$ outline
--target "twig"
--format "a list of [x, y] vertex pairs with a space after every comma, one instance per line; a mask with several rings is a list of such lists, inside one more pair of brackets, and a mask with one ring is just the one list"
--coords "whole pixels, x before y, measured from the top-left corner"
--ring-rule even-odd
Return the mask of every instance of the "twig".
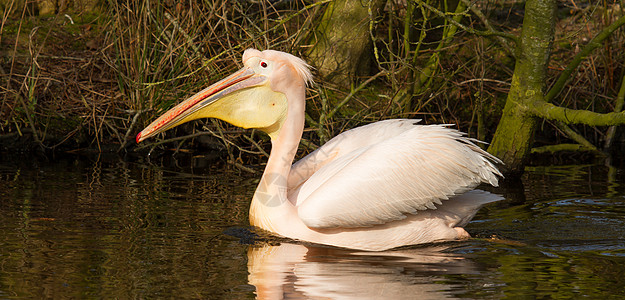
[[365, 87], [374, 80], [381, 76], [386, 75], [387, 71], [384, 70], [379, 72], [375, 75], [369, 78], [358, 86], [357, 88], [352, 90], [346, 97], [331, 110], [326, 114], [328, 101], [323, 92], [319, 91], [322, 99], [322, 104], [321, 113], [319, 117], [318, 128], [317, 133], [319, 137], [321, 143], [325, 143], [327, 140], [327, 133], [323, 126], [327, 126], [326, 121], [332, 119], [334, 115], [338, 112], [341, 107], [348, 103], [353, 96]]
[[[625, 74], [624, 74], [622, 79], [621, 80], [621, 85], [615, 101], [615, 105], [614, 112], [621, 112], [625, 103]], [[609, 148], [612, 144], [613, 140], [616, 130], [616, 126], [610, 126], [606, 134], [606, 138], [604, 146], [604, 148]]]
[[381, 76], [387, 75], [387, 71], [384, 71], [384, 70], [379, 72], [362, 83], [355, 89], [353, 90], [338, 104], [328, 113], [325, 119], [330, 119], [337, 113], [339, 109], [343, 106], [357, 93], [364, 88], [370, 83], [374, 80]]
[[138, 111], [134, 111], [134, 115], [132, 119], [131, 123], [126, 132], [124, 136], [123, 141], [118, 151], [120, 151], [125, 148], [126, 145], [128, 141], [128, 137], [133, 129], [140, 115], [147, 110], [136, 110]]
[[140, 146], [139, 145], [136, 149], [138, 150], [149, 147], [154, 147], [162, 144], [183, 140], [200, 136], [205, 135], [214, 135], [214, 133], [210, 132], [197, 132], [199, 133], [189, 134], [191, 135], [180, 136], [168, 139], [165, 139], [157, 141]]
[[570, 138], [579, 144], [585, 149], [589, 150], [597, 154], [599, 154], [603, 155], [603, 153], [597, 149], [594, 145], [567, 125], [560, 121], [556, 121], [556, 126], [561, 130]]
[[511, 85], [511, 83], [503, 81], [493, 79], [483, 78], [476, 78], [472, 79], [460, 82], [458, 85], [462, 85], [473, 82], [477, 81], [482, 82], [493, 82], [498, 83], [504, 85]]
[[418, 3], [429, 10], [446, 19], [452, 24], [470, 33], [483, 36], [499, 36], [510, 39], [516, 42], [519, 39], [516, 35], [504, 32], [496, 31], [492, 30], [480, 31], [466, 26], [456, 21], [451, 18], [445, 13], [431, 6], [425, 2], [421, 0], [414, 0]]
[[269, 154], [255, 141], [250, 137], [249, 137], [246, 135], [242, 135], [243, 137], [244, 138], [254, 145], [261, 153], [267, 157], [269, 157]]
[[[490, 31], [494, 32], [496, 31], [492, 26], [488, 20], [488, 18], [483, 14], [481, 10], [477, 9], [475, 5], [468, 0], [461, 0], [482, 22], [486, 28]], [[509, 54], [516, 58], [516, 54], [504, 38], [504, 37], [496, 35], [496, 39], [508, 52]]]
[[621, 26], [625, 24], [625, 15], [623, 15], [613, 23], [606, 27], [600, 32], [577, 54], [560, 75], [558, 79], [551, 88], [544, 98], [545, 101], [550, 102], [560, 93], [568, 80], [571, 79], [571, 74], [576, 70], [579, 65], [592, 51], [601, 46], [604, 40], [611, 36], [612, 33]]

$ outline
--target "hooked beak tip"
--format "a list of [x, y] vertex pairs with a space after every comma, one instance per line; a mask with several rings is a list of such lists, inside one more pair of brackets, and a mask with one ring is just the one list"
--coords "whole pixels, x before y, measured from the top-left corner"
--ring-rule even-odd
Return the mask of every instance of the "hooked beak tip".
[[137, 134], [136, 139], [136, 143], [140, 143], [142, 139], [141, 138], [142, 132], [138, 133], [140, 134]]

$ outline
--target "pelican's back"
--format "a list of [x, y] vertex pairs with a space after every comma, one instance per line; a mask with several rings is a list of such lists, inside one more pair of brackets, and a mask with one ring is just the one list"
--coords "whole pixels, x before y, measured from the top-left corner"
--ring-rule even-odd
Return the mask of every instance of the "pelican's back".
[[416, 120], [388, 120], [353, 129], [338, 136], [293, 166], [291, 173], [298, 179], [291, 181], [289, 198], [297, 208], [299, 216], [308, 227], [315, 228], [347, 228], [372, 226], [403, 219], [409, 214], [418, 214], [418, 211], [434, 209], [445, 200], [471, 190], [481, 183], [497, 184], [497, 176], [501, 176], [495, 165], [499, 160], [475, 145], [461, 133], [442, 125], [416, 125]]

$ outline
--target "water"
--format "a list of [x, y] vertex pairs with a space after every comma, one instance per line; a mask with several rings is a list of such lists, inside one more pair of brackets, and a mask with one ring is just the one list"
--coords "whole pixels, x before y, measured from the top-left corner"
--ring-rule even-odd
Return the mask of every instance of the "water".
[[575, 165], [529, 168], [523, 180], [498, 191], [507, 199], [484, 207], [466, 229], [477, 238], [464, 242], [430, 245], [377, 253], [358, 252], [268, 239], [254, 240], [247, 227], [247, 209], [259, 176], [239, 172], [197, 157], [155, 162], [114, 158], [65, 156], [46, 159], [2, 154], [0, 162], [0, 299], [29, 298], [174, 298], [253, 299], [258, 295], [263, 299], [461, 299], [581, 298], [625, 298], [625, 205], [624, 170], [600, 165]]

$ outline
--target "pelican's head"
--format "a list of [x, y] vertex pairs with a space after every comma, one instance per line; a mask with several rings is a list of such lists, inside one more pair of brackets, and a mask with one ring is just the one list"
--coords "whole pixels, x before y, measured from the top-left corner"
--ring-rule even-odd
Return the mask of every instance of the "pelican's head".
[[313, 81], [308, 65], [301, 59], [290, 54], [272, 50], [259, 51], [254, 49], [247, 49], [243, 55], [243, 68], [187, 99], [168, 111], [153, 122], [136, 136], [136, 141], [139, 142], [186, 122], [201, 118], [217, 118], [243, 128], [256, 128], [264, 131], [275, 139], [287, 115], [288, 101], [304, 101], [303, 97], [287, 97], [291, 95], [303, 94], [306, 84]]

